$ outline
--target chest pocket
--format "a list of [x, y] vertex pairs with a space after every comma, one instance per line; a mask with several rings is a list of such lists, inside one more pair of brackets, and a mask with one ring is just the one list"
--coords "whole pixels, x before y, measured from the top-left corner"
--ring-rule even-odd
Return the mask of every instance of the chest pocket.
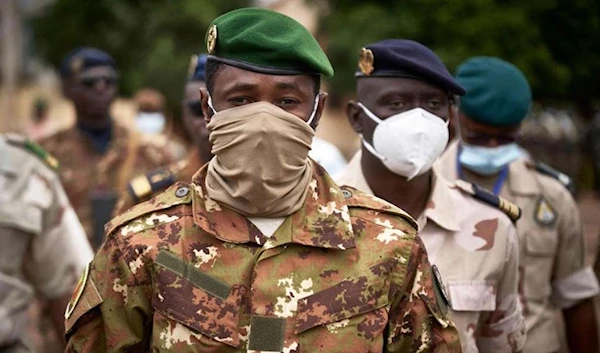
[[190, 264], [186, 263], [175, 255], [162, 249], [156, 259], [157, 267], [152, 304], [154, 308], [164, 316], [200, 333], [197, 337], [200, 341], [212, 338], [213, 342], [202, 342], [214, 346], [218, 342], [233, 347], [240, 347], [240, 335], [238, 329], [240, 310], [245, 292], [245, 286], [230, 286], [219, 279], [200, 271]]
[[42, 227], [42, 211], [39, 207], [21, 202], [10, 201], [5, 203], [0, 203], [0, 226], [7, 228], [12, 228], [33, 234], [40, 234]]
[[558, 241], [555, 229], [548, 229], [540, 227], [533, 227], [523, 232], [525, 249], [526, 254], [533, 257], [553, 257], [557, 250]]
[[452, 309], [455, 311], [470, 311], [474, 312], [485, 311], [494, 311], [496, 308], [496, 286], [495, 281], [477, 280], [448, 280], [448, 287], [452, 305]]
[[[346, 279], [329, 288], [311, 295], [298, 301], [298, 308], [294, 326], [295, 334], [299, 334], [300, 350], [303, 346], [314, 347], [326, 345], [328, 352], [349, 351], [376, 351], [375, 347], [382, 342], [383, 333], [388, 321], [389, 288], [388, 276], [366, 276]], [[352, 349], [348, 350], [346, 343], [352, 341]], [[357, 335], [366, 339], [364, 340], [356, 340]]]

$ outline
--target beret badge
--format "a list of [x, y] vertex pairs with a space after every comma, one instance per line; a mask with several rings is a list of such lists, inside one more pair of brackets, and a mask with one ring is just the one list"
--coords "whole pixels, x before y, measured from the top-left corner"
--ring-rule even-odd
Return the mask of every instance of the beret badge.
[[363, 47], [360, 53], [358, 66], [362, 73], [368, 76], [369, 75], [374, 71], [374, 56], [372, 50]]
[[80, 73], [83, 67], [84, 63], [84, 62], [83, 58], [79, 57], [76, 57], [71, 60], [70, 67], [72, 73], [76, 74]]
[[217, 37], [217, 26], [213, 25], [209, 30], [207, 37], [207, 44], [206, 42], [208, 52], [209, 54], [213, 54], [215, 50]]

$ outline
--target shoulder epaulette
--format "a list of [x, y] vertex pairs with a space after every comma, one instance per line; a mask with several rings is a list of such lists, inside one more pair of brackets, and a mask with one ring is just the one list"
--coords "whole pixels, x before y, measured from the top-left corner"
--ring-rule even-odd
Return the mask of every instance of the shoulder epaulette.
[[536, 161], [529, 161], [527, 164], [528, 167], [534, 169], [541, 174], [551, 177], [555, 179], [565, 186], [571, 193], [575, 193], [575, 184], [572, 178], [565, 174], [555, 169], [544, 163]]
[[501, 197], [494, 194], [490, 191], [476, 184], [470, 183], [463, 180], [457, 180], [455, 184], [459, 189], [471, 195], [475, 198], [502, 211], [515, 223], [520, 218], [522, 213], [520, 207], [513, 203]]
[[58, 160], [48, 152], [41, 146], [22, 135], [11, 133], [5, 135], [8, 143], [14, 146], [20, 147], [24, 149], [33, 154], [39, 158], [49, 167], [54, 170], [57, 170], [59, 166]]
[[415, 228], [418, 230], [419, 226], [416, 220], [408, 213], [392, 204], [372, 195], [363, 192], [349, 186], [345, 185], [340, 187], [343, 195], [346, 200], [346, 204], [350, 207], [357, 207], [369, 209], [385, 213], [393, 214], [401, 217]]
[[135, 177], [128, 183], [127, 190], [132, 199], [137, 203], [148, 199], [153, 194], [157, 192], [162, 191], [169, 187], [177, 181], [178, 173], [184, 168], [184, 163], [180, 162], [172, 166], [164, 168], [157, 169], [143, 175], [139, 175]]
[[192, 193], [191, 186], [183, 182], [179, 182], [173, 184], [162, 193], [158, 195], [153, 199], [138, 204], [112, 219], [106, 224], [104, 229], [106, 234], [109, 234], [122, 225], [123, 225], [146, 214], [170, 208], [177, 205], [190, 203], [192, 199], [191, 195]]

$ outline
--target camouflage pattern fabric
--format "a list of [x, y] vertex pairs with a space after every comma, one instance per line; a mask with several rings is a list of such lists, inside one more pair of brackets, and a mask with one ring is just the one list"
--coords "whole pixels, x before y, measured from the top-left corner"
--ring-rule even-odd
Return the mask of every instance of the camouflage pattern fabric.
[[[518, 292], [518, 258], [519, 254], [517, 234], [514, 226], [505, 213], [474, 198], [455, 185], [443, 179], [434, 171], [432, 175], [432, 189], [426, 208], [418, 218], [420, 229], [419, 235], [426, 247], [431, 262], [438, 267], [451, 300], [450, 317], [456, 325], [460, 335], [463, 353], [489, 352], [500, 353], [521, 352], [525, 342], [525, 327]], [[370, 194], [374, 194], [362, 172], [361, 161], [362, 152], [360, 150], [351, 160], [345, 172], [341, 174], [337, 181], [341, 185], [351, 186]]]
[[301, 209], [287, 218], [272, 236], [266, 237], [248, 220], [208, 198], [203, 187], [206, 168], [199, 170], [191, 184], [177, 183], [160, 195], [131, 209], [108, 224], [106, 241], [96, 255], [83, 291], [66, 323], [68, 341], [67, 352], [122, 352], [126, 351], [187, 352], [461, 352], [456, 327], [446, 316], [436, 294], [436, 286], [423, 244], [416, 235], [417, 224], [409, 215], [389, 204], [350, 188], [339, 189], [321, 167], [316, 166], [306, 202]]
[[[539, 173], [528, 158], [522, 158], [510, 163], [507, 179], [500, 192], [500, 196], [518, 205], [522, 211], [522, 216], [516, 225], [520, 248], [519, 263], [519, 285], [527, 334], [524, 353], [555, 352], [560, 349], [560, 329], [557, 319], [561, 309], [570, 307], [582, 300], [593, 297], [599, 293], [598, 282], [590, 266], [584, 264], [584, 238], [579, 210], [569, 191], [555, 178]], [[456, 161], [458, 150], [458, 142], [453, 142], [438, 161], [435, 167], [441, 175], [450, 180], [458, 179]], [[466, 172], [469, 180], [489, 188], [495, 182], [494, 178], [482, 179]]]
[[[167, 164], [172, 161], [171, 157], [150, 142], [139, 137], [134, 149], [130, 151], [132, 132], [121, 126], [114, 124], [112, 140], [108, 151], [104, 154], [100, 154], [95, 151], [87, 137], [76, 127], [61, 131], [41, 141], [41, 145], [60, 161], [59, 175], [70, 201], [76, 211], [89, 239], [93, 238], [93, 229], [92, 200], [94, 193], [121, 192], [117, 189], [122, 177], [124, 183], [135, 175]], [[124, 162], [130, 153], [134, 153], [134, 162], [126, 175], [120, 175]]]

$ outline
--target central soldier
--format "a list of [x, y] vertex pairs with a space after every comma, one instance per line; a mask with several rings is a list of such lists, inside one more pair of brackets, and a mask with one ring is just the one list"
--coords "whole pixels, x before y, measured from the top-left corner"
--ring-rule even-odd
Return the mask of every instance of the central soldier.
[[265, 9], [245, 8], [226, 13], [214, 20], [205, 36], [209, 55], [206, 67], [206, 87], [200, 94], [215, 157], [194, 175], [191, 184], [178, 183], [147, 202], [138, 205], [113, 220], [106, 226], [107, 237], [80, 283], [66, 314], [67, 351], [78, 352], [170, 351], [189, 352], [460, 352], [457, 330], [447, 316], [447, 296], [440, 279], [428, 261], [425, 248], [417, 236], [417, 224], [407, 213], [377, 198], [348, 187], [339, 188], [322, 168], [307, 156], [328, 95], [320, 92], [320, 76], [333, 76], [332, 66], [312, 35], [304, 27], [289, 17]]

